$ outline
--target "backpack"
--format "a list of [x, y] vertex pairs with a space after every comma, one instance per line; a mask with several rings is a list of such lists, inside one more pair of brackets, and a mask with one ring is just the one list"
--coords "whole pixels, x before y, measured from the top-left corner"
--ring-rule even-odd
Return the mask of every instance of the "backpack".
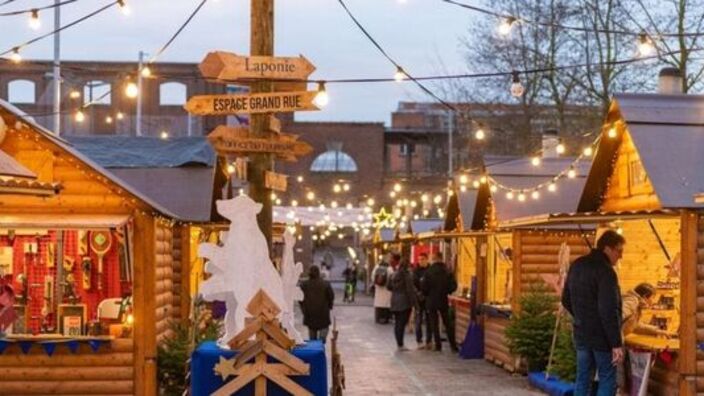
[[385, 286], [388, 282], [388, 268], [384, 267], [380, 267], [375, 271], [374, 280], [374, 284], [380, 286]]

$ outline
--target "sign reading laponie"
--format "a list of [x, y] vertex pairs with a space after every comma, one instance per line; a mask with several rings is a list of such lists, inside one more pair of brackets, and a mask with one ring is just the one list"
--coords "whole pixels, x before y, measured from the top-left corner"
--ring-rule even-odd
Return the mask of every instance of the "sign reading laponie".
[[184, 107], [190, 113], [200, 115], [223, 115], [243, 113], [253, 114], [257, 113], [286, 112], [308, 110], [319, 110], [312, 102], [317, 92], [313, 91], [304, 91], [302, 92], [291, 92], [271, 93], [240, 95], [201, 95], [190, 98]]

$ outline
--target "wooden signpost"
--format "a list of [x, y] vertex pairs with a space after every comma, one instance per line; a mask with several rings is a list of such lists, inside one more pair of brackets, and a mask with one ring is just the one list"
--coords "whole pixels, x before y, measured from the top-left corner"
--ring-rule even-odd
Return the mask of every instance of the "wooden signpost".
[[235, 95], [199, 95], [191, 97], [183, 107], [190, 113], [197, 115], [229, 115], [245, 113], [251, 114], [319, 110], [319, 108], [312, 103], [317, 93], [316, 91], [302, 91], [300, 92], [282, 92]]
[[248, 56], [240, 56], [234, 53], [222, 51], [215, 51], [207, 54], [199, 66], [202, 77], [222, 80], [235, 81], [258, 79], [289, 80], [305, 80], [316, 69], [304, 56], [294, 57]]
[[285, 192], [287, 189], [287, 175], [277, 173], [270, 171], [265, 171], [265, 185], [266, 187], [276, 191]]
[[280, 158], [291, 161], [295, 161], [297, 157], [308, 154], [312, 151], [312, 147], [308, 144], [298, 140], [297, 135], [284, 134], [280, 134], [267, 138], [261, 138], [253, 137], [246, 128], [238, 127], [219, 126], [208, 135], [208, 139], [218, 154], [224, 155], [233, 154], [239, 154], [243, 155], [255, 153], [262, 153], [273, 154]]

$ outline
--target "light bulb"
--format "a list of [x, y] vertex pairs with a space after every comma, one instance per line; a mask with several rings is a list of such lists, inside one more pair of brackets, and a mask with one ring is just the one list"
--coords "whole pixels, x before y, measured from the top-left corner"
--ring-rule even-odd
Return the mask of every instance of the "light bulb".
[[436, 195], [433, 200], [433, 201], [436, 205], [440, 204], [442, 200], [442, 196], [440, 195]]
[[133, 82], [128, 82], [125, 88], [125, 95], [129, 98], [136, 98], [139, 94], [139, 90], [137, 85]]
[[340, 185], [339, 184], [335, 184], [333, 187], [333, 192], [337, 193], [341, 192], [342, 189]]
[[272, 200], [276, 200], [277, 199], [277, 195], [275, 193], [271, 193], [270, 195], [270, 199]]
[[307, 191], [306, 198], [310, 201], [311, 201], [315, 199], [315, 193], [311, 191], [309, 191], [308, 193]]
[[19, 52], [19, 47], [15, 47], [12, 49], [12, 53], [10, 56], [11, 61], [15, 63], [20, 63], [22, 60], [22, 58]]
[[480, 128], [475, 132], [475, 134], [474, 135], [476, 140], [484, 140], [486, 136], [486, 134], [484, 130]]
[[513, 200], [514, 198], [514, 193], [510, 191], [506, 193], [506, 198], [509, 200]]
[[638, 55], [642, 57], [647, 57], [653, 55], [655, 51], [655, 48], [652, 41], [645, 32], [639, 34], [638, 49]]
[[76, 99], [80, 98], [81, 95], [79, 91], [77, 90], [71, 90], [69, 94], [69, 97], [72, 99]]
[[615, 127], [612, 127], [608, 130], [607, 135], [610, 138], [616, 138], [617, 136], [617, 131]]
[[460, 187], [460, 191], [462, 192], [466, 192], [467, 190], [467, 189], [466, 185], [461, 185]]
[[112, 116], [106, 116], [105, 120], [106, 124], [111, 124], [113, 123], [113, 119]]
[[369, 207], [374, 206], [375, 202], [376, 201], [372, 198], [368, 198], [366, 202]]
[[152, 75], [151, 70], [149, 67], [150, 66], [143, 66], [140, 72], [142, 77], [148, 78], [149, 77]]
[[537, 191], [533, 191], [531, 194], [531, 198], [535, 200], [539, 199], [540, 195], [541, 194]]
[[413, 200], [409, 203], [411, 207], [412, 208], [416, 208], [417, 206], [417, 201]]
[[402, 189], [402, 187], [400, 183], [395, 183], [393, 187], [393, 190], [396, 192], [400, 192]]
[[521, 193], [518, 194], [517, 198], [519, 202], [524, 202], [526, 198], [525, 194], [521, 192]]
[[572, 179], [576, 177], [576, 170], [574, 168], [570, 168], [567, 173], [568, 178]]
[[531, 160], [531, 164], [534, 166], [539, 166], [541, 164], [541, 160], [540, 157], [533, 157]]
[[350, 189], [350, 185], [348, 183], [344, 183], [346, 184], [343, 184], [342, 189], [343, 187], [343, 191], [349, 191]]
[[556, 146], [556, 150], [557, 154], [564, 154], [566, 150], [564, 144], [560, 143]]
[[294, 200], [291, 201], [291, 206], [296, 207], [298, 206], [298, 201], [294, 199]]
[[39, 16], [39, 12], [38, 9], [32, 9], [29, 21], [29, 25], [31, 29], [36, 30], [40, 29], [41, 23]]
[[479, 188], [481, 183], [477, 180], [474, 180], [473, 183], [473, 187], [475, 188]]
[[352, 203], [347, 203], [345, 207], [347, 207], [345, 208], [349, 210], [353, 209], [353, 207]]
[[302, 183], [304, 181], [304, 177], [301, 175], [300, 174], [297, 178], [297, 182]]
[[486, 176], [481, 176], [479, 180], [480, 183], [482, 184], [486, 184], [488, 180]]
[[77, 110], [74, 117], [75, 121], [80, 123], [84, 121], [85, 119], [85, 115], [82, 110]]
[[429, 200], [429, 196], [426, 194], [422, 194], [420, 200], [421, 198], [421, 202], [425, 203], [426, 202]]
[[126, 4], [125, 0], [117, 0], [117, 3], [120, 8], [121, 12], [126, 16], [131, 14], [131, 10], [129, 6]]
[[556, 184], [553, 182], [549, 184], [547, 189], [551, 192], [555, 192], [557, 189]]
[[498, 187], [495, 185], [491, 185], [490, 187], [490, 191], [493, 193], [497, 192], [498, 191]]
[[234, 165], [232, 164], [228, 164], [227, 167], [227, 173], [230, 174], [231, 174], [235, 173], [236, 169]]
[[391, 198], [395, 198], [396, 196], [396, 192], [394, 191], [390, 191], [389, 196]]
[[459, 180], [462, 185], [463, 183], [463, 185], [468, 183], [468, 176], [463, 174], [463, 175], [460, 176]]
[[160, 138], [163, 140], [164, 140], [168, 139], [169, 135], [170, 134], [166, 131], [162, 131], [160, 134]]
[[338, 205], [337, 201], [332, 201], [330, 206], [332, 207], [330, 208], [337, 208], [338, 206]]
[[593, 153], [593, 151], [592, 147], [586, 147], [583, 151], [583, 155], [587, 157], [591, 157]]
[[124, 119], [124, 114], [122, 112], [118, 112], [116, 115], [116, 117], [119, 121], [120, 120]]
[[275, 200], [275, 204], [278, 206], [280, 206], [282, 201], [280, 201], [282, 200], [278, 198]]
[[398, 68], [397, 66], [397, 70], [394, 75], [394, 80], [397, 82], [401, 82], [405, 80], [406, 78], [406, 74], [403, 69], [399, 66]]
[[518, 72], [514, 71], [512, 73], [512, 83], [510, 88], [510, 92], [512, 96], [516, 97], [520, 97], [522, 96], [524, 92], [524, 88], [520, 80], [520, 78]]
[[329, 102], [329, 97], [325, 87], [325, 83], [323, 82], [319, 82], [318, 84], [318, 88], [317, 93], [314, 98], [313, 100], [314, 104], [318, 107], [325, 107]]
[[503, 18], [501, 22], [498, 27], [498, 31], [500, 35], [504, 36], [508, 36], [511, 32], [513, 24], [516, 22], [516, 18], [512, 17], [508, 17], [510, 18]]

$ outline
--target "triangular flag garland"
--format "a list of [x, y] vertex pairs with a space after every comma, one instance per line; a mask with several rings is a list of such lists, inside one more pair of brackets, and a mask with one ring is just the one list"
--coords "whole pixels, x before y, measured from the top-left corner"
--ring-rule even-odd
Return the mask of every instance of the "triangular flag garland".
[[97, 352], [102, 344], [102, 341], [100, 340], [89, 340], [88, 343], [93, 351], [96, 352]]
[[79, 342], [76, 340], [72, 340], [67, 342], [67, 345], [70, 351], [75, 354], [77, 351], [79, 346]]
[[19, 342], [21, 350], [25, 354], [27, 354], [30, 350], [34, 342], [30, 341], [21, 341]]
[[42, 343], [42, 346], [48, 356], [52, 356], [56, 348], [57, 344], [52, 342], [46, 342]]
[[0, 340], [0, 354], [2, 354], [7, 347], [7, 346], [11, 343], [6, 340]]
[[82, 340], [70, 339], [66, 340], [62, 339], [42, 341], [27, 340], [0, 339], [0, 355], [3, 354], [9, 345], [17, 343], [24, 354], [28, 354], [34, 344], [40, 344], [47, 355], [52, 356], [56, 350], [58, 344], [65, 344], [71, 353], [77, 353], [82, 342], [88, 344], [93, 352], [97, 353], [106, 340], [99, 339], [86, 339]]

